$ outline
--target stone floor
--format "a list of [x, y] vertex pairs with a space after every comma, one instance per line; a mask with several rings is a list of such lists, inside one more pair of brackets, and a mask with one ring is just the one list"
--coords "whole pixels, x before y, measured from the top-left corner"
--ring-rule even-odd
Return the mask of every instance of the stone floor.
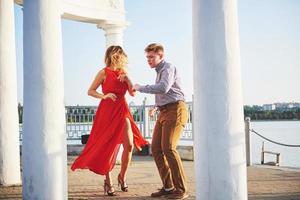
[[[74, 172], [68, 171], [68, 199], [76, 200], [91, 199], [99, 199], [144, 200], [153, 199], [148, 195], [161, 186], [159, 176], [155, 165], [152, 158], [148, 156], [134, 156], [133, 160], [129, 168], [127, 180], [130, 192], [126, 193], [120, 191], [116, 184], [116, 180], [120, 167], [118, 164], [113, 171], [113, 179], [119, 196], [113, 197], [108, 197], [103, 195], [103, 177], [95, 174], [87, 170], [78, 170]], [[253, 166], [248, 167], [248, 195], [250, 200], [293, 200], [300, 199], [300, 169], [285, 169], [277, 167]], [[188, 180], [190, 199], [195, 199], [195, 189], [194, 166], [194, 162], [188, 161], [184, 161], [184, 166]], [[0, 199], [5, 199], [9, 200], [22, 198], [22, 186], [14, 186], [12, 187], [0, 187]], [[68, 168], [75, 157], [69, 155], [68, 160]]]

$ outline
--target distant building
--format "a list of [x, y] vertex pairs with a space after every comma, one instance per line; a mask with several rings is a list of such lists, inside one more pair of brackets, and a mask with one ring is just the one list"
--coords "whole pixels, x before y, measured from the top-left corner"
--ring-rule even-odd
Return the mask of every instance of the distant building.
[[293, 106], [289, 103], [275, 103], [276, 106], [276, 110], [283, 111], [287, 111], [291, 109], [292, 107]]
[[292, 102], [294, 103], [290, 103], [292, 104], [292, 108], [300, 108], [300, 103]]
[[274, 103], [276, 110], [283, 111], [288, 111], [292, 109], [299, 108], [300, 108], [300, 103], [292, 102], [288, 103], [284, 103], [285, 102], [281, 103]]
[[265, 104], [261, 107], [263, 107], [263, 111], [270, 111], [275, 110], [276, 106], [273, 104]]

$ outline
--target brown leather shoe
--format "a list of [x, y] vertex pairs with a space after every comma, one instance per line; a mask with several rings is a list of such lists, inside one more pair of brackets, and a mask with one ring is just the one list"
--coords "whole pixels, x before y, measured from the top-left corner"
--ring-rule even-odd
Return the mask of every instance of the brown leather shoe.
[[163, 188], [160, 188], [162, 189], [158, 189], [160, 190], [151, 194], [151, 197], [159, 197], [168, 196], [172, 195], [175, 191], [175, 189], [173, 189], [169, 191], [167, 191]]
[[168, 199], [182, 199], [180, 200], [188, 198], [189, 196], [186, 192], [176, 191], [174, 191], [173, 194], [168, 196]]

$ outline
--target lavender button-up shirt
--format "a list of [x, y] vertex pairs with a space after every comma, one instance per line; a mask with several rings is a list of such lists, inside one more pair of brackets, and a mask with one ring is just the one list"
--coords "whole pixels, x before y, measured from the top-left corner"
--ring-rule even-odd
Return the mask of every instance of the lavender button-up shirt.
[[184, 94], [181, 87], [180, 79], [178, 73], [177, 69], [172, 64], [168, 63], [163, 60], [155, 67], [155, 69], [157, 73], [156, 81], [154, 85], [150, 85], [142, 86], [137, 90], [143, 93], [148, 93], [155, 94], [155, 100], [156, 106], [162, 106], [166, 104], [175, 102], [179, 100], [185, 101]]

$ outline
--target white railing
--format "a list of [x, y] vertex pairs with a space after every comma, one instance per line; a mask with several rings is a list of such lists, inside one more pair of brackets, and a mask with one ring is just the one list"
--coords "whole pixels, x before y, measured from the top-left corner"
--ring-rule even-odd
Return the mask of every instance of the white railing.
[[[148, 115], [148, 111], [151, 106], [147, 105], [142, 105], [140, 106], [130, 106], [130, 110], [137, 125], [143, 135], [143, 137], [147, 139], [151, 139], [153, 131], [157, 117], [157, 113], [154, 117], [149, 117]], [[92, 126], [92, 122], [68, 122], [66, 125], [66, 135], [67, 139], [69, 142], [67, 143], [79, 144], [81, 139], [81, 136], [90, 133]], [[185, 127], [182, 135], [180, 139], [182, 141], [193, 141], [192, 118], [192, 102], [187, 102], [189, 113], [188, 122]], [[22, 124], [20, 124], [20, 137], [20, 141], [22, 141]], [[88, 114], [89, 116], [88, 117], [90, 118], [90, 114]]]

